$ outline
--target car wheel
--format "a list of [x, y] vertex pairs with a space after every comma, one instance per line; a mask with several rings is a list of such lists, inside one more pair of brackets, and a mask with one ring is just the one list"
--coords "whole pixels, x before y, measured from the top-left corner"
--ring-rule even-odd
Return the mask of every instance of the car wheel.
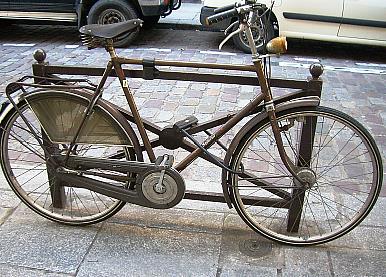
[[[87, 20], [87, 24], [109, 24], [116, 23], [132, 19], [135, 19], [139, 18], [138, 13], [134, 7], [128, 3], [124, 1], [118, 0], [100, 0], [93, 5], [89, 12]], [[124, 36], [114, 43], [114, 47], [121, 47], [126, 46], [133, 42], [139, 33], [138, 29], [128, 35]]]
[[[270, 41], [274, 36], [274, 28], [272, 22], [268, 22], [265, 26], [259, 22], [256, 22], [251, 28], [257, 50], [261, 54], [266, 52], [265, 47], [268, 41]], [[234, 44], [241, 50], [246, 53], [251, 53], [251, 50], [248, 43], [247, 37], [245, 32], [241, 32], [233, 37]], [[235, 28], [238, 28], [238, 25], [236, 25]], [[265, 36], [264, 34], [265, 31]]]

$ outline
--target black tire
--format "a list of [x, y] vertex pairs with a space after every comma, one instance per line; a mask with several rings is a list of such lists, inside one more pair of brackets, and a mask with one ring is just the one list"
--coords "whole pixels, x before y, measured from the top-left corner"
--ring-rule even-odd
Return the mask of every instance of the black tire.
[[[15, 109], [9, 114], [2, 125], [1, 146], [1, 165], [5, 176], [10, 186], [19, 198], [31, 209], [42, 216], [56, 222], [69, 225], [84, 225], [93, 224], [104, 220], [116, 214], [126, 203], [86, 189], [72, 187], [55, 178], [56, 166], [50, 161], [58, 161], [51, 154], [64, 154], [68, 148], [67, 142], [56, 143], [52, 142], [45, 133], [38, 120], [36, 115], [40, 113], [30, 107], [36, 107], [47, 111], [43, 118], [49, 118], [50, 125], [43, 125], [46, 130], [52, 129], [59, 130], [58, 134], [68, 134], [67, 130], [79, 121], [79, 116], [88, 103], [86, 99], [66, 92], [48, 91], [39, 96], [28, 98], [28, 105], [25, 101], [19, 104], [19, 108], [46, 149], [45, 153], [33, 133]], [[119, 150], [122, 154], [119, 159], [136, 160], [137, 148], [109, 144], [101, 135], [100, 130], [117, 130], [113, 134], [122, 141], [133, 141], [128, 135], [127, 128], [115, 121], [110, 114], [103, 108], [96, 107], [93, 123], [99, 122], [103, 124], [93, 124], [89, 130], [99, 130], [98, 134], [87, 131], [82, 131], [81, 136], [87, 139], [91, 138], [92, 142], [84, 141], [75, 146], [72, 155], [99, 158], [116, 155]], [[132, 184], [128, 182], [113, 182], [118, 186], [127, 188]], [[83, 175], [91, 178], [99, 178], [91, 173]], [[94, 169], [93, 173], [103, 173], [103, 170]]]
[[[130, 4], [125, 1], [119, 0], [100, 0], [95, 3], [91, 8], [89, 12], [87, 20], [87, 24], [108, 24], [120, 22], [128, 20], [140, 18], [136, 9]], [[123, 47], [127, 46], [133, 42], [137, 37], [139, 33], [138, 29], [133, 32], [121, 38], [113, 44], [116, 47]]]
[[[265, 24], [266, 20], [262, 20], [263, 24], [256, 23], [255, 25], [251, 27], [252, 33], [254, 38], [258, 53], [263, 54], [267, 51], [265, 48], [267, 43], [274, 37], [274, 29], [272, 21]], [[233, 41], [237, 48], [241, 50], [246, 53], [251, 53], [251, 52], [245, 32], [242, 32], [237, 35], [233, 36]], [[236, 25], [234, 31], [240, 26]]]
[[159, 15], [157, 16], [145, 16], [143, 17], [144, 23], [144, 27], [147, 28], [151, 28], [155, 26], [159, 21], [160, 20], [160, 16]]
[[[230, 194], [235, 208], [242, 219], [255, 231], [270, 239], [286, 244], [295, 245], [312, 245], [328, 242], [349, 232], [366, 217], [374, 205], [382, 186], [383, 170], [381, 156], [374, 140], [362, 125], [349, 116], [339, 111], [322, 107], [313, 108], [309, 107], [290, 110], [278, 113], [279, 126], [283, 129], [281, 133], [287, 154], [295, 164], [303, 163], [302, 167], [311, 184], [306, 186], [295, 182], [291, 174], [287, 171], [280, 158], [269, 121], [266, 119], [252, 127], [243, 137], [232, 158], [231, 166], [233, 170], [244, 170], [245, 175], [231, 176]], [[302, 151], [299, 146], [305, 130], [315, 130], [315, 136], [311, 145], [304, 142]], [[310, 152], [311, 162], [307, 162], [304, 156], [300, 156], [300, 151]]]

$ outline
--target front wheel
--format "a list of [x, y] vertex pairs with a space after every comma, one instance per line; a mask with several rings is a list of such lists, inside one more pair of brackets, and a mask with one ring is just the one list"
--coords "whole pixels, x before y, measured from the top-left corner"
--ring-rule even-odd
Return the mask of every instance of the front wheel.
[[233, 170], [243, 170], [245, 174], [233, 175], [231, 179], [230, 192], [235, 208], [243, 220], [255, 231], [270, 239], [293, 245], [310, 245], [328, 242], [347, 233], [360, 223], [371, 210], [381, 189], [383, 174], [381, 156], [374, 140], [362, 125], [344, 113], [324, 107], [315, 108], [299, 108], [278, 113], [278, 120], [285, 149], [289, 158], [302, 169], [297, 174], [307, 180], [307, 185], [298, 183], [287, 170], [280, 158], [270, 123], [268, 119], [257, 124], [245, 134], [234, 154], [231, 165]]
[[[100, 0], [95, 3], [90, 10], [88, 15], [87, 22], [89, 24], [109, 24], [116, 23], [139, 18], [138, 12], [136, 10], [132, 5], [125, 1], [119, 0]], [[114, 46], [118, 47], [122, 47], [126, 46], [130, 44], [135, 40], [139, 33], [139, 30], [135, 30], [135, 31], [121, 38], [116, 42], [114, 42]]]

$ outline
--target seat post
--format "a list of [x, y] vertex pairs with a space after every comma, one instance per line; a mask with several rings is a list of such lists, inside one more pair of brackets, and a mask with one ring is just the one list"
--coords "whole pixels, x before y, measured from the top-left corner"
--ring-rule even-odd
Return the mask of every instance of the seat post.
[[110, 56], [112, 59], [117, 57], [117, 55], [115, 49], [113, 45], [113, 41], [112, 39], [108, 39], [106, 40], [106, 44], [105, 48], [108, 53], [109, 51]]

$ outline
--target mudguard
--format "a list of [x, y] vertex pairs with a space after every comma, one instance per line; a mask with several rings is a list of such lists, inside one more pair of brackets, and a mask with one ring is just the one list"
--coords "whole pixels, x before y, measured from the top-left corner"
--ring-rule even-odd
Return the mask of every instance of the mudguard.
[[[140, 145], [138, 138], [135, 133], [131, 126], [124, 117], [118, 110], [115, 105], [103, 99], [99, 99], [96, 105], [102, 108], [108, 114], [113, 118], [125, 129], [126, 133], [131, 140], [133, 148], [137, 157], [138, 161], [142, 161], [143, 157]], [[14, 112], [15, 108], [10, 102], [11, 101], [7, 100], [1, 105], [0, 110], [0, 126], [4, 126], [6, 123], [9, 115], [10, 115]], [[91, 100], [93, 94], [85, 90], [77, 90], [72, 93], [74, 97], [78, 97]], [[37, 96], [38, 94], [51, 93], [51, 91], [44, 89], [39, 89], [26, 96], [29, 98]], [[25, 101], [22, 97], [13, 97], [13, 100], [17, 106], [18, 105]], [[4, 128], [0, 128], [0, 135], [3, 129]], [[67, 94], [71, 92], [66, 91]], [[58, 88], [57, 91], [61, 91]], [[54, 89], [52, 92], [55, 93]]]
[[[227, 151], [224, 161], [225, 166], [230, 167], [230, 163], [232, 159], [234, 152], [242, 139], [255, 125], [263, 120], [268, 116], [264, 109], [263, 111], [257, 114], [244, 125], [239, 131], [233, 139]], [[320, 98], [316, 96], [309, 96], [296, 99], [283, 103], [279, 104], [275, 106], [276, 112], [280, 112], [291, 109], [295, 108], [304, 107], [314, 107], [318, 106], [320, 102]], [[230, 195], [228, 183], [229, 177], [229, 172], [224, 169], [222, 171], [222, 186], [224, 197], [229, 208], [232, 208], [232, 203]]]

